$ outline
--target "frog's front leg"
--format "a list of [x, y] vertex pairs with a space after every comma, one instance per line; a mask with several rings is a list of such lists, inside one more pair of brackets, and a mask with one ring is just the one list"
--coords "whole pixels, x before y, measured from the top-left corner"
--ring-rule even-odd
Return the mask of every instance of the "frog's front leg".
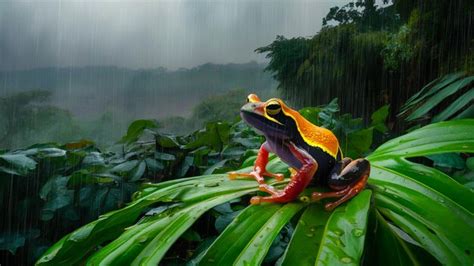
[[264, 176], [271, 177], [275, 178], [277, 181], [281, 181], [285, 178], [283, 174], [276, 174], [266, 171], [266, 165], [268, 164], [268, 160], [270, 148], [267, 142], [264, 142], [260, 147], [255, 163], [253, 172], [247, 173], [229, 172], [229, 179], [233, 180], [240, 176], [240, 177], [244, 177], [255, 178], [259, 184], [265, 184]]
[[341, 197], [336, 201], [325, 205], [325, 210], [332, 210], [353, 197], [359, 193], [365, 186], [370, 173], [370, 163], [365, 159], [358, 159], [353, 161], [349, 158], [345, 158], [340, 163], [339, 161], [330, 175], [328, 182], [328, 186], [335, 191], [323, 193], [319, 192], [314, 192], [311, 199], [316, 201], [327, 198]]
[[314, 158], [310, 155], [304, 150], [299, 148], [292, 143], [289, 143], [287, 147], [289, 152], [300, 162], [302, 166], [298, 169], [297, 173], [293, 176], [291, 180], [283, 190], [277, 190], [270, 186], [266, 185], [259, 185], [260, 190], [264, 191], [271, 194], [271, 196], [262, 197], [258, 196], [254, 196], [251, 200], [251, 204], [259, 204], [262, 202], [272, 202], [283, 203], [291, 201], [298, 197], [299, 194], [306, 188], [317, 171], [318, 165]]

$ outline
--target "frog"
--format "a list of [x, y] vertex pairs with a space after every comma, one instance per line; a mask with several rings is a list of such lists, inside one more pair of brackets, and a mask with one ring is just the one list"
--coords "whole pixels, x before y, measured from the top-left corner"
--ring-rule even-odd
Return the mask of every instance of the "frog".
[[[310, 198], [306, 195], [306, 201], [315, 202], [328, 198], [337, 198], [332, 202], [327, 203], [323, 206], [327, 211], [331, 211], [352, 198], [365, 188], [370, 174], [370, 162], [364, 158], [354, 159], [344, 157], [338, 139], [332, 131], [326, 128], [315, 125], [309, 121], [297, 111], [288, 106], [280, 98], [272, 98], [263, 102], [256, 94], [249, 94], [246, 102], [240, 109], [240, 115], [243, 121], [259, 133], [264, 136], [265, 140], [258, 151], [253, 169], [250, 173], [234, 172], [229, 172], [228, 177], [232, 180], [240, 178], [251, 178], [257, 181], [259, 190], [269, 194], [268, 196], [253, 196], [250, 200], [250, 204], [257, 205], [263, 203], [285, 203], [305, 198], [300, 196], [305, 189], [311, 187], [325, 187], [329, 190], [325, 192], [312, 192]], [[285, 163], [290, 167], [291, 173], [290, 180], [282, 190], [266, 183], [265, 177], [274, 178], [277, 182], [286, 179], [282, 173], [272, 173], [266, 170], [270, 153], [274, 153]]]

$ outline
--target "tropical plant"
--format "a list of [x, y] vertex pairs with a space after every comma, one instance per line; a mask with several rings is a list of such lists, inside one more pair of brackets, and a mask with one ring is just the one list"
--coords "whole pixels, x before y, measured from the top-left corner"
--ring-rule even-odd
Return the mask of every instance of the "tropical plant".
[[407, 121], [411, 122], [414, 121], [420, 122], [423, 120], [431, 120], [431, 122], [437, 122], [451, 119], [474, 118], [474, 75], [468, 75], [464, 73], [452, 73], [436, 79], [425, 86], [417, 93], [410, 98], [402, 108], [399, 116], [405, 116]]
[[[466, 119], [432, 124], [386, 142], [367, 157], [372, 166], [368, 187], [353, 199], [331, 212], [324, 211], [321, 203], [309, 203], [303, 200], [285, 204], [271, 204], [246, 207], [237, 214], [227, 217], [231, 222], [216, 239], [194, 250], [191, 263], [208, 264], [259, 264], [269, 257], [278, 258], [278, 264], [285, 265], [381, 264], [390, 263], [398, 265], [439, 263], [450, 265], [471, 265], [474, 261], [474, 223], [472, 199], [474, 192], [442, 172], [414, 161], [421, 157], [448, 152], [474, 153], [474, 120]], [[111, 212], [67, 235], [48, 250], [38, 261], [37, 265], [111, 264], [155, 265], [162, 261], [170, 248], [184, 239], [192, 239], [192, 226], [209, 212], [231, 213], [247, 202], [247, 195], [258, 192], [256, 182], [249, 180], [229, 181], [225, 174], [200, 176], [146, 185], [136, 196], [132, 202], [122, 209]], [[278, 172], [288, 172], [285, 165], [277, 159], [272, 159], [268, 169]], [[278, 187], [285, 186], [286, 181], [271, 184]], [[285, 234], [292, 237], [286, 245]]]
[[20, 92], [6, 96], [0, 97], [0, 148], [7, 148], [30, 145], [39, 141], [44, 142], [53, 139], [60, 141], [67, 141], [78, 137], [78, 126], [74, 124], [72, 116], [68, 111], [55, 106], [50, 103], [51, 97], [51, 92], [42, 90], [34, 90], [30, 91]]
[[[336, 97], [340, 99], [342, 110], [358, 116], [367, 117], [380, 106], [389, 103], [394, 111], [399, 109], [411, 95], [417, 92], [420, 87], [437, 77], [456, 71], [464, 70], [472, 73], [473, 65], [473, 44], [474, 28], [464, 26], [473, 24], [472, 14], [474, 7], [471, 0], [448, 1], [392, 0], [381, 6], [380, 1], [363, 0], [351, 2], [344, 6], [331, 8], [328, 14], [323, 20], [324, 27], [311, 38], [296, 37], [289, 39], [279, 35], [271, 44], [255, 50], [260, 53], [265, 53], [269, 61], [267, 69], [279, 83], [278, 88], [285, 97], [302, 106], [313, 106], [325, 103]], [[390, 122], [397, 123], [395, 112], [390, 117]]]
[[208, 123], [205, 128], [183, 137], [157, 133], [158, 124], [152, 120], [137, 120], [130, 125], [126, 134], [118, 144], [104, 151], [100, 150], [93, 142], [85, 140], [62, 145], [54, 143], [36, 144], [25, 149], [11, 150], [0, 150], [0, 204], [6, 216], [0, 222], [0, 250], [7, 250], [14, 255], [20, 249], [21, 264], [31, 262], [31, 258], [36, 258], [52, 243], [69, 231], [93, 220], [103, 213], [120, 208], [132, 199], [132, 195], [142, 182], [158, 182], [171, 179], [208, 173], [219, 173], [238, 168], [244, 159], [255, 154], [262, 141], [261, 137], [241, 123], [231, 124], [224, 122]]
[[364, 126], [364, 122], [362, 118], [353, 118], [351, 114], [340, 114], [340, 110], [337, 97], [328, 104], [315, 107], [308, 107], [304, 108], [299, 111], [303, 116], [314, 124], [331, 130], [337, 136], [344, 155], [353, 158], [358, 158], [367, 155], [371, 147], [380, 144], [388, 130], [385, 123], [389, 112], [389, 105], [385, 105], [381, 107], [372, 114], [369, 126]]

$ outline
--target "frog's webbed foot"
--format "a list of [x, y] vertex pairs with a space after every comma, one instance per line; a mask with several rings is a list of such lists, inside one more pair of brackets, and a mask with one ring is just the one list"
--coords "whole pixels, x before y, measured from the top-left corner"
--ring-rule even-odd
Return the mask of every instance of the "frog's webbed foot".
[[233, 180], [239, 177], [248, 178], [254, 178], [260, 184], [265, 184], [264, 177], [270, 177], [274, 178], [278, 181], [284, 181], [284, 175], [280, 174], [270, 173], [265, 169], [268, 162], [269, 152], [268, 144], [265, 141], [261, 146], [256, 159], [255, 164], [254, 170], [252, 172], [248, 173], [229, 172], [229, 179]]
[[[312, 195], [312, 201], [318, 201], [325, 198], [330, 198], [341, 197], [337, 201], [326, 204], [325, 209], [329, 211], [335, 208], [358, 194], [365, 186], [370, 173], [370, 165], [368, 161], [364, 159], [359, 159], [352, 161], [345, 158], [341, 163], [342, 164], [336, 172], [332, 173], [328, 182], [329, 187], [337, 191], [323, 193], [319, 192], [314, 192]], [[338, 173], [341, 168], [343, 170]]]
[[230, 180], [234, 180], [240, 177], [245, 178], [253, 178], [260, 184], [264, 184], [265, 182], [264, 177], [270, 177], [274, 178], [278, 181], [282, 181], [284, 180], [284, 176], [283, 174], [279, 174], [271, 173], [266, 171], [262, 171], [257, 168], [253, 171], [249, 173], [230, 172], [229, 171], [228, 176]]
[[282, 203], [289, 202], [295, 199], [305, 188], [309, 184], [311, 180], [318, 168], [317, 162], [305, 151], [297, 147], [293, 143], [289, 143], [288, 146], [289, 151], [301, 162], [302, 166], [298, 171], [293, 174], [291, 180], [283, 190], [277, 190], [271, 186], [262, 183], [259, 187], [260, 190], [272, 195], [263, 197], [259, 196], [255, 196], [251, 198], [251, 204], [259, 204], [263, 202], [267, 202]]

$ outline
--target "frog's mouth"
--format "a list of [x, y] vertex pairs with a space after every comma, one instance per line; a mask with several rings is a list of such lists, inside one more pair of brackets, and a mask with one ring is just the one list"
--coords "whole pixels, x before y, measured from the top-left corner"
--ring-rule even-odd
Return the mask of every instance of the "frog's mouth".
[[266, 118], [266, 117], [255, 112], [245, 110], [241, 110], [240, 114], [243, 120], [249, 125], [255, 129], [258, 133], [268, 137], [276, 138], [280, 139], [284, 139], [288, 138], [287, 130], [286, 126], [274, 122]]

